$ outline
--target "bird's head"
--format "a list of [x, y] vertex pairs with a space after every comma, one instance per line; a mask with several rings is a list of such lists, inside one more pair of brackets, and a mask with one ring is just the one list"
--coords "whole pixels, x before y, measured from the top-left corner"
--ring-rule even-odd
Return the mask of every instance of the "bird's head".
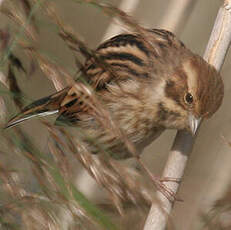
[[200, 56], [194, 55], [186, 59], [175, 69], [174, 73], [166, 78], [165, 91], [165, 99], [162, 104], [163, 108], [167, 111], [169, 111], [169, 117], [165, 122], [164, 126], [168, 128], [185, 129], [190, 130], [194, 135], [196, 131], [201, 119], [208, 118], [212, 116], [216, 112], [220, 106], [222, 102], [224, 94], [224, 87], [222, 79], [220, 75], [213, 66], [209, 65], [205, 60], [203, 60]]

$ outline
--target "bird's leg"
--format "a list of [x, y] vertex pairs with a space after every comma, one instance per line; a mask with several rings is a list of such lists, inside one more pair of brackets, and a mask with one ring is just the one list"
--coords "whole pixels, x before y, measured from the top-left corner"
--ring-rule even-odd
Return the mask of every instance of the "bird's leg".
[[176, 198], [176, 196], [175, 192], [168, 188], [164, 183], [165, 182], [171, 182], [180, 183], [180, 180], [176, 178], [172, 178], [168, 177], [162, 178], [159, 177], [154, 175], [147, 167], [142, 161], [139, 156], [140, 155], [136, 155], [136, 158], [139, 163], [151, 179], [154, 183], [158, 191], [160, 191], [170, 202], [179, 201], [183, 201], [180, 199]]
[[182, 199], [176, 198], [176, 195], [174, 191], [173, 191], [164, 184], [164, 182], [170, 182], [179, 183], [180, 181], [180, 180], [176, 178], [164, 177], [166, 178], [161, 178], [157, 176], [150, 172], [150, 170], [146, 168], [149, 172], [148, 173], [150, 177], [155, 184], [155, 185], [160, 192], [170, 201], [172, 202], [176, 200], [177, 201], [183, 201]]

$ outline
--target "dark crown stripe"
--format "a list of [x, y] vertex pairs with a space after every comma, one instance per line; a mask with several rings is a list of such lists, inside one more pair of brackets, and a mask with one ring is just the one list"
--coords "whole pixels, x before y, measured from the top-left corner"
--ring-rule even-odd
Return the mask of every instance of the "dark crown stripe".
[[139, 72], [138, 69], [131, 68], [129, 65], [120, 63], [110, 63], [111, 66], [116, 67], [121, 67], [121, 71], [122, 70], [127, 73], [131, 74], [133, 76], [139, 77], [143, 77], [147, 78], [148, 77], [148, 73], [144, 72]]
[[75, 99], [71, 101], [66, 104], [65, 103], [65, 107], [68, 107], [66, 108], [73, 106], [78, 100], [76, 97]]
[[136, 35], [128, 34], [122, 34], [124, 35], [120, 35], [116, 36], [109, 40], [105, 42], [97, 48], [97, 51], [101, 51], [104, 49], [109, 49], [112, 47], [123, 47], [128, 45], [133, 46], [135, 46], [147, 56], [149, 57], [150, 56], [150, 52], [149, 51], [142, 41], [140, 41], [138, 37]]
[[109, 60], [117, 60], [130, 61], [135, 64], [139, 66], [144, 66], [144, 64], [143, 60], [136, 56], [130, 53], [126, 52], [107, 52], [109, 53], [100, 56], [104, 61]]

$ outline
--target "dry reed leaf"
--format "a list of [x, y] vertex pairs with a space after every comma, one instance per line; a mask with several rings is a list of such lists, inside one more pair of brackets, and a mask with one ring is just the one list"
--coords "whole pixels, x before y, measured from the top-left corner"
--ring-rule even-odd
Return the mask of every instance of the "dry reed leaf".
[[[107, 189], [118, 211], [122, 214], [124, 213], [123, 204], [128, 201], [136, 205], [146, 205], [150, 204], [152, 197], [150, 191], [143, 186], [142, 179], [139, 174], [132, 172], [117, 162], [109, 159], [106, 149], [102, 146], [96, 146], [106, 152], [96, 159], [82, 141], [79, 132], [75, 138], [62, 128], [57, 128], [45, 122], [51, 135], [52, 141], [49, 145], [50, 152], [57, 167], [64, 181], [64, 186], [67, 190], [69, 194], [73, 195], [70, 186], [70, 178], [71, 170], [64, 150], [69, 150], [83, 165], [98, 183]], [[22, 153], [32, 163], [32, 170], [44, 195], [51, 203], [56, 202], [66, 207], [72, 214], [72, 216], [83, 217], [92, 224], [94, 221], [89, 215], [85, 209], [79, 206], [78, 202], [72, 202], [72, 197], [68, 200], [64, 195], [50, 171], [51, 167], [47, 161], [35, 154], [36, 149], [28, 143], [28, 140], [21, 129], [15, 128], [15, 131], [21, 140], [21, 143], [25, 145], [24, 149], [21, 149]], [[59, 35], [71, 50], [77, 54], [81, 53], [86, 58], [93, 58], [97, 64], [107, 71], [114, 75], [114, 70], [97, 57], [97, 52], [91, 50], [88, 46], [70, 27], [65, 25], [61, 20], [53, 6], [44, 1], [43, 8], [49, 19], [57, 26]], [[83, 93], [81, 99], [90, 107], [94, 114], [95, 118], [104, 130], [114, 136], [118, 136], [125, 144], [133, 156], [138, 157], [137, 151], [111, 117], [108, 111], [104, 108], [96, 97], [92, 88], [79, 82], [76, 86], [76, 90]], [[45, 74], [54, 84], [57, 90], [62, 89], [66, 84], [73, 84], [72, 77], [63, 69], [59, 66], [51, 62], [39, 53], [39, 51], [26, 45], [21, 42], [20, 44], [29, 57], [37, 60], [40, 67]], [[97, 1], [87, 1], [90, 3], [97, 3], [103, 10], [106, 14], [118, 17], [134, 30], [146, 37], [145, 30], [137, 24], [126, 14], [113, 7], [101, 4]], [[34, 213], [41, 217], [41, 223], [52, 224], [58, 228], [46, 214], [38, 208]], [[10, 73], [11, 85], [10, 90], [16, 91], [20, 92], [14, 73]], [[7, 12], [8, 16], [24, 27], [23, 20], [26, 20], [20, 15], [12, 16], [12, 11]], [[29, 1], [25, 0], [21, 0], [24, 5], [27, 18], [33, 5], [28, 6]], [[82, 64], [75, 55], [77, 64], [82, 69]], [[24, 218], [25, 224], [30, 221], [30, 215]], [[32, 225], [36, 223], [34, 219], [35, 215], [31, 217]], [[64, 138], [60, 138], [60, 132]], [[97, 143], [97, 140], [92, 141]], [[29, 31], [26, 33], [33, 33]]]
[[28, 208], [25, 210], [24, 211], [22, 215], [22, 221], [24, 225], [25, 229], [32, 230], [61, 230], [61, 228], [57, 219], [57, 218], [54, 213], [50, 212], [49, 212], [45, 209], [37, 205], [34, 205], [34, 207], [32, 206]]
[[23, 104], [21, 96], [21, 91], [18, 85], [14, 70], [12, 64], [9, 65], [8, 73], [7, 78], [8, 76], [9, 88], [10, 90], [13, 94], [13, 98], [16, 105], [20, 108], [22, 108]]
[[[49, 128], [49, 130], [52, 136], [55, 137], [57, 143], [64, 145], [63, 147], [67, 149], [67, 147], [82, 164], [98, 183], [107, 189], [110, 193], [112, 198], [118, 209], [121, 214], [123, 213], [122, 208], [122, 201], [126, 201], [128, 200], [136, 204], [140, 203], [147, 204], [151, 202], [151, 196], [149, 192], [143, 188], [143, 184], [136, 179], [137, 175], [136, 176], [132, 176], [128, 169], [124, 168], [117, 163], [110, 159], [106, 152], [108, 150], [104, 150], [104, 146], [98, 146], [99, 150], [103, 151], [105, 154], [101, 154], [99, 158], [95, 158], [92, 154], [88, 149], [86, 145], [82, 139], [86, 138], [83, 131], [78, 132], [76, 137], [74, 137], [69, 134], [63, 129], [61, 129], [62, 133], [66, 138], [68, 144], [60, 140], [55, 127], [46, 124]], [[121, 131], [111, 118], [109, 111], [105, 110], [92, 91], [83, 84], [79, 83], [75, 85], [78, 95], [81, 92], [80, 100], [84, 102], [88, 107], [92, 109], [92, 114], [99, 123], [109, 134], [114, 136], [118, 136], [124, 141], [128, 144], [128, 148], [132, 150], [133, 146], [126, 140]], [[91, 140], [95, 143], [98, 140]], [[133, 154], [137, 154], [134, 151]]]
[[29, 47], [22, 43], [21, 42], [21, 46], [28, 55], [32, 58], [38, 62], [38, 65], [40, 68], [42, 70], [49, 80], [51, 80], [55, 87], [57, 91], [61, 90], [67, 86], [68, 85], [72, 85], [74, 82], [73, 78], [69, 75], [69, 73], [61, 67], [54, 63], [53, 63], [39, 53], [38, 50], [32, 47]]
[[17, 68], [18, 70], [23, 72], [26, 73], [26, 71], [23, 65], [21, 60], [16, 56], [12, 53], [11, 53], [8, 58], [9, 58], [9, 61], [12, 66]]
[[28, 19], [30, 16], [31, 20], [31, 23], [35, 31], [38, 33], [38, 27], [36, 25], [36, 19], [34, 15], [30, 13], [32, 12], [32, 6], [29, 0], [19, 0], [20, 3], [23, 9], [25, 15]]
[[9, 32], [9, 28], [4, 28], [6, 29], [0, 29], [0, 50], [3, 52], [6, 50], [9, 44], [10, 40], [11, 37]]
[[8, 2], [8, 5], [6, 6], [1, 7], [0, 12], [4, 14], [8, 17], [13, 21], [14, 21], [20, 30], [22, 27], [26, 35], [34, 41], [38, 40], [37, 39], [37, 32], [34, 26], [29, 21], [29, 19], [27, 15], [26, 15], [18, 9], [18, 7], [12, 3]]
[[0, 124], [5, 124], [6, 120], [7, 120], [8, 116], [6, 105], [3, 97], [1, 95], [0, 97], [0, 109], [1, 107], [0, 114]]
[[231, 227], [231, 199], [230, 197], [231, 193], [230, 186], [229, 188], [226, 192], [222, 198], [216, 201], [215, 202], [213, 206], [209, 211], [205, 213], [206, 212], [201, 213], [201, 218], [204, 225], [202, 229], [205, 230], [229, 230]]

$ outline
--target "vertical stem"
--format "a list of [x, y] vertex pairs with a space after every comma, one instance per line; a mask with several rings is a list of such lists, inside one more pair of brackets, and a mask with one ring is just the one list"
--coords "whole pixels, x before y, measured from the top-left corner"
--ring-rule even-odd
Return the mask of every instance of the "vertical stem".
[[170, 1], [167, 7], [167, 9], [164, 16], [161, 21], [159, 25], [160, 28], [163, 28], [168, 30], [173, 31], [177, 34], [179, 34], [182, 30], [182, 29], [187, 22], [188, 18], [189, 18], [192, 11], [197, 1], [198, 0], [173, 0], [171, 1]]
[[[122, 0], [122, 1], [118, 8], [123, 11], [131, 15], [132, 15], [134, 11], [135, 11], [138, 6], [139, 2], [139, 0]], [[113, 35], [117, 35], [117, 34], [121, 33], [122, 29], [121, 25], [117, 24], [113, 22], [109, 25], [109, 26], [104, 35], [102, 40], [104, 41], [105, 40], [113, 36]]]
[[[211, 64], [215, 66], [218, 71], [219, 71], [223, 63], [228, 49], [230, 45], [231, 39], [231, 0], [226, 0], [223, 5], [220, 9], [217, 16], [204, 56], [204, 59], [208, 61]], [[192, 136], [182, 131], [178, 131], [167, 161], [163, 174], [163, 177], [170, 177], [177, 178], [181, 179], [183, 175], [185, 169], [189, 154], [192, 150], [194, 140]], [[166, 227], [169, 215], [172, 209], [173, 204], [167, 199], [159, 192], [157, 192], [157, 197], [159, 198], [160, 202], [153, 203], [146, 221], [144, 228], [144, 230], [164, 230]], [[168, 188], [176, 193], [180, 184], [169, 184]]]

